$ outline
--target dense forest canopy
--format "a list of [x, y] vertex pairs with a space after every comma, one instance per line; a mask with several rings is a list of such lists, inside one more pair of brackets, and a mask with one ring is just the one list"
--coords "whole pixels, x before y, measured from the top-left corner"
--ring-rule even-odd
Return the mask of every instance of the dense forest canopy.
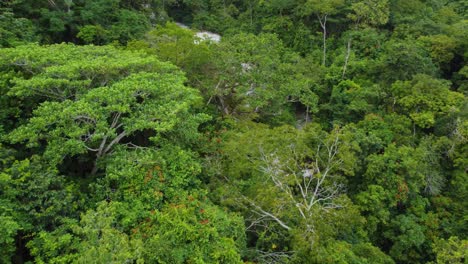
[[[0, 263], [435, 263], [467, 263], [468, 259], [468, 1], [462, 0], [50, 0], [4, 0], [0, 5]], [[214, 32], [222, 37], [220, 42], [198, 37], [197, 31]]]

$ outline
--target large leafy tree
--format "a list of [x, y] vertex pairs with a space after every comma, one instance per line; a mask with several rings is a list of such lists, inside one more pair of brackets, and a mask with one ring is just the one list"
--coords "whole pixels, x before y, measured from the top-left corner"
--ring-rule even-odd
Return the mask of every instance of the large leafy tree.
[[214, 61], [215, 69], [212, 77], [206, 81], [210, 88], [207, 92], [209, 102], [216, 102], [224, 114], [240, 115], [245, 114], [250, 115], [255, 114], [264, 119], [273, 119], [290, 114], [287, 109], [294, 103], [300, 104], [310, 112], [315, 112], [318, 99], [316, 95], [311, 91], [312, 81], [294, 66], [299, 64], [300, 59], [297, 54], [288, 50], [280, 40], [274, 34], [262, 34], [258, 36], [251, 34], [239, 34], [229, 38], [215, 48], [214, 57], [221, 57], [226, 59]]
[[[25, 47], [14, 50], [4, 61], [5, 67], [12, 68], [11, 75], [18, 77], [6, 80], [12, 87], [8, 94], [27, 100], [32, 97], [49, 99], [34, 110], [33, 115], [25, 125], [18, 128], [9, 135], [12, 142], [26, 141], [29, 147], [42, 145], [43, 140], [47, 141], [44, 157], [56, 166], [67, 156], [93, 154], [95, 161], [111, 152], [114, 146], [124, 139], [127, 144], [132, 144], [143, 132], [155, 138], [160, 134], [169, 131], [179, 123], [179, 118], [188, 112], [190, 106], [196, 103], [199, 98], [196, 91], [183, 85], [184, 77], [172, 65], [160, 62], [153, 58], [146, 58], [133, 52], [118, 51], [112, 48], [77, 47], [69, 45], [47, 47]], [[48, 61], [46, 55], [54, 52], [58, 55], [52, 61]], [[82, 61], [83, 51], [92, 59], [88, 61]], [[95, 165], [91, 172], [95, 173], [97, 169]]]
[[[15, 130], [10, 135], [13, 142], [27, 141], [27, 145], [31, 147], [36, 146], [42, 140], [48, 141], [44, 156], [54, 164], [60, 163], [65, 156], [73, 156], [78, 154], [95, 153], [96, 161], [111, 152], [114, 146], [127, 137], [127, 144], [133, 144], [131, 138], [136, 137], [138, 132], [149, 130], [155, 137], [172, 129], [181, 117], [197, 99], [196, 93], [183, 85], [183, 78], [175, 74], [170, 75], [155, 73], [138, 73], [130, 76], [110, 86], [92, 89], [79, 99], [75, 101], [67, 100], [60, 102], [46, 102], [41, 104], [27, 124]], [[98, 167], [94, 167], [91, 173], [95, 173]]]
[[[146, 212], [163, 208], [157, 201], [168, 202], [179, 190], [199, 187], [196, 178], [200, 170], [189, 151], [186, 155], [182, 149], [199, 136], [197, 130], [200, 123], [207, 120], [207, 116], [194, 114], [191, 110], [201, 98], [196, 90], [184, 85], [185, 77], [175, 66], [147, 57], [141, 53], [119, 50], [109, 47], [81, 47], [63, 44], [42, 47], [34, 45], [9, 49], [2, 58], [3, 78], [12, 109], [23, 115], [5, 117], [17, 120], [5, 129], [10, 133], [4, 139], [16, 145], [19, 150], [16, 157], [24, 160], [9, 165], [2, 171], [2, 186], [25, 191], [8, 193], [2, 198], [13, 202], [17, 208], [18, 213], [13, 214], [8, 203], [2, 208], [2, 216], [8, 223], [8, 228], [5, 232], [5, 254], [10, 254], [16, 232], [20, 235], [17, 239], [23, 243], [27, 242], [32, 254], [39, 260], [50, 261], [50, 256], [65, 258], [65, 253], [74, 254], [78, 251], [84, 259], [98, 255], [105, 259], [111, 255], [106, 245], [94, 252], [91, 246], [97, 243], [127, 243], [126, 233], [141, 220], [141, 215], [131, 219], [130, 209], [124, 226], [128, 229], [115, 230], [109, 229], [109, 219], [104, 216], [82, 222], [85, 228], [74, 232], [85, 240], [78, 245], [69, 237], [78, 216], [73, 210], [84, 208], [94, 208], [92, 201], [108, 200], [117, 196], [93, 195], [88, 203], [82, 203], [77, 188], [88, 189], [87, 183], [76, 179], [77, 185], [61, 175], [76, 175], [84, 177], [106, 171], [111, 181], [108, 186], [104, 180], [101, 190], [116, 189], [115, 175], [119, 175], [127, 169], [135, 169], [133, 173], [143, 170], [153, 169], [158, 166], [167, 171], [168, 187], [162, 189], [166, 194], [163, 201], [149, 189], [143, 189], [146, 195], [117, 197], [129, 208], [129, 204], [153, 204], [152, 208], [144, 207]], [[156, 159], [156, 164], [150, 168], [146, 165], [138, 171], [132, 163], [125, 163], [127, 167], [119, 167], [112, 169], [112, 165], [131, 155], [131, 150], [147, 150], [145, 157], [157, 157], [157, 149], [165, 147], [164, 158]], [[96, 220], [106, 234], [101, 241], [87, 231], [86, 226]], [[59, 245], [53, 245], [53, 239], [61, 237]], [[125, 180], [121, 179], [116, 186], [125, 186]], [[26, 148], [31, 148], [36, 155], [30, 155]], [[29, 101], [28, 105], [23, 108], [23, 101]], [[63, 253], [54, 249], [64, 247]], [[33, 217], [29, 220], [24, 216], [28, 214]], [[123, 253], [122, 258], [129, 256]], [[50, 54], [56, 55], [49, 59]]]
[[[209, 72], [213, 59], [212, 55], [213, 51], [212, 47], [208, 41], [203, 41], [197, 37], [193, 31], [189, 29], [183, 28], [174, 23], [167, 23], [163, 26], [156, 26], [156, 28], [146, 34], [144, 43], [146, 44], [147, 51], [151, 54], [156, 54], [158, 58], [165, 61], [169, 61], [178, 66], [186, 73], [189, 80], [195, 86], [200, 85], [200, 80]], [[138, 42], [129, 43], [129, 49], [137, 46]]]

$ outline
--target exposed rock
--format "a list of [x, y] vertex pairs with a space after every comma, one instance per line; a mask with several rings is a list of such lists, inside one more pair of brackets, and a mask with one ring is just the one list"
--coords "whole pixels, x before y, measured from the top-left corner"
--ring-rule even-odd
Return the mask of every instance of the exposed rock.
[[[221, 36], [218, 34], [212, 32], [206, 31], [198, 31], [200, 32], [196, 32], [195, 35], [198, 39], [194, 41], [197, 44], [201, 42], [199, 41], [211, 41], [217, 43], [219, 43], [221, 39]], [[182, 28], [186, 29], [190, 29], [188, 26], [182, 23], [176, 22], [175, 24]]]

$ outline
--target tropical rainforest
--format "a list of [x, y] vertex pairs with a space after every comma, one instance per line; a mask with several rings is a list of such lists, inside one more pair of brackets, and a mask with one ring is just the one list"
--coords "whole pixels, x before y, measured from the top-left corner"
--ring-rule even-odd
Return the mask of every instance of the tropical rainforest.
[[[468, 0], [159, 0], [1, 0], [0, 5], [0, 263], [338, 263], [367, 264], [418, 263], [468, 263]], [[198, 36], [199, 30], [219, 34], [221, 41]]]

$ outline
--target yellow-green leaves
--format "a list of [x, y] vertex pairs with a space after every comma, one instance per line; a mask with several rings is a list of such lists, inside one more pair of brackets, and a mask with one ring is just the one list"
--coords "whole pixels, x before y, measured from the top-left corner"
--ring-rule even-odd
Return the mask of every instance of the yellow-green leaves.
[[110, 46], [99, 47], [91, 46], [77, 46], [69, 44], [61, 44], [48, 46], [29, 45], [20, 47], [0, 50], [0, 67], [5, 71], [15, 71], [15, 78], [4, 76], [10, 88], [8, 94], [22, 98], [32, 97], [36, 100], [45, 100], [62, 101], [68, 99], [75, 100], [91, 89], [102, 86], [107, 86], [134, 73], [141, 72], [176, 72], [176, 68], [169, 64], [158, 61], [155, 57], [151, 57], [139, 52], [122, 51]]
[[356, 24], [360, 24], [372, 26], [377, 26], [386, 24], [389, 18], [390, 13], [389, 10], [388, 0], [365, 0], [361, 1], [356, 1], [350, 5], [353, 13], [347, 16], [352, 19]]
[[409, 115], [416, 125], [423, 128], [433, 127], [438, 117], [453, 113], [458, 113], [465, 99], [463, 94], [449, 90], [450, 83], [442, 80], [436, 79], [426, 75], [416, 75], [412, 80], [403, 82], [399, 81], [392, 85], [392, 92], [395, 97], [397, 104], [401, 106], [404, 111]]
[[[176, 124], [180, 124], [190, 108], [200, 100], [196, 91], [184, 85], [185, 77], [170, 64], [160, 62], [153, 58], [147, 58], [138, 53], [126, 51], [120, 51], [110, 47], [78, 47], [71, 45], [58, 45], [60, 46], [43, 47], [31, 46], [42, 52], [46, 50], [53, 54], [57, 53], [62, 60], [55, 58], [48, 62], [40, 62], [42, 58], [36, 54], [24, 55], [22, 60], [25, 65], [36, 65], [37, 73], [28, 78], [25, 73], [12, 89], [12, 94], [22, 98], [37, 95], [47, 96], [49, 92], [67, 95], [62, 98], [50, 98], [36, 109], [28, 122], [11, 133], [9, 137], [12, 142], [28, 142], [29, 147], [42, 145], [46, 146], [44, 155], [53, 164], [59, 164], [64, 157], [80, 154], [95, 153], [97, 159], [109, 153], [113, 147], [125, 138], [130, 144], [136, 132], [151, 131], [152, 136], [172, 130]], [[83, 61], [79, 60], [79, 54], [90, 59]], [[25, 53], [24, 47], [13, 52]], [[76, 88], [73, 83], [88, 85]], [[37, 87], [33, 92], [27, 89], [32, 87]], [[10, 59], [10, 63], [18, 60]]]

